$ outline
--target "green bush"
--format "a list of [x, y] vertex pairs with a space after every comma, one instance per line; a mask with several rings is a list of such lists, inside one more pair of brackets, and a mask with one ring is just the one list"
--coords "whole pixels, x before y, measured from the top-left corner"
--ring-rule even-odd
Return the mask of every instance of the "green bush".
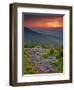
[[25, 43], [24, 46], [24, 48], [43, 48], [47, 49], [50, 48], [50, 45], [41, 44], [39, 43], [32, 43], [28, 42], [30, 43]]
[[55, 57], [56, 55], [57, 61], [53, 63], [52, 62], [52, 66], [55, 68], [57, 72], [62, 73], [63, 71], [63, 47], [62, 46], [60, 47], [56, 49], [55, 48], [54, 55]]
[[57, 62], [52, 63], [52, 65], [55, 69], [57, 72], [62, 73], [63, 71], [63, 58], [61, 58], [56, 61]]
[[37, 74], [39, 72], [35, 70], [34, 71], [33, 66], [30, 61], [29, 49], [28, 48], [24, 48], [24, 74]]
[[57, 60], [58, 61], [56, 61], [51, 64], [53, 68], [55, 68], [57, 72], [61, 72], [59, 73], [63, 72], [63, 47], [61, 46], [62, 47], [54, 48], [49, 48], [45, 53], [41, 53], [43, 54], [41, 55], [43, 59], [48, 59], [50, 55], [51, 56], [55, 56]]
[[32, 66], [30, 62], [30, 57], [28, 49], [25, 48], [24, 51], [24, 74], [29, 74], [33, 72]]
[[54, 55], [54, 50], [50, 48], [48, 48], [48, 49], [45, 53], [41, 53], [43, 54], [41, 55], [43, 59], [48, 59], [48, 57]]

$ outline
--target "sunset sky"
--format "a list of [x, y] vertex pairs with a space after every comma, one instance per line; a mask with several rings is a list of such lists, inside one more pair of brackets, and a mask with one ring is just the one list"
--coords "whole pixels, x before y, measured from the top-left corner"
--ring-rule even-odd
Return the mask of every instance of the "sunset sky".
[[40, 17], [42, 16], [33, 16], [35, 15], [27, 16], [25, 17], [25, 14], [24, 16], [25, 18], [24, 19], [24, 26], [32, 28], [41, 28], [54, 29], [59, 28], [57, 29], [62, 28], [63, 28], [63, 16], [62, 15], [58, 15], [54, 16], [55, 15], [45, 16]]

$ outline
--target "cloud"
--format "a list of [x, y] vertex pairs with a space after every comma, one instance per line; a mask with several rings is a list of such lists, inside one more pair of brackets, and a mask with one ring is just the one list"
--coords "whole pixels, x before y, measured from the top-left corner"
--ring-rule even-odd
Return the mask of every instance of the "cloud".
[[33, 28], [63, 28], [63, 17], [59, 16], [61, 17], [56, 17], [48, 18], [50, 17], [44, 18], [35, 18], [33, 19], [34, 18], [30, 19], [26, 19], [24, 22], [24, 26], [30, 27]]

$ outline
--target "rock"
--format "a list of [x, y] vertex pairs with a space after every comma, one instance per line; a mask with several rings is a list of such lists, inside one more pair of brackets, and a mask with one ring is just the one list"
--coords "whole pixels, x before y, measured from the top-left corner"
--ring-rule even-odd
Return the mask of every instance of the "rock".
[[53, 62], [56, 61], [56, 57], [53, 56], [48, 58], [49, 59], [44, 59], [44, 61], [41, 57], [41, 53], [48, 51], [46, 50], [48, 49], [37, 48], [29, 48], [30, 58], [31, 63], [33, 64], [33, 68], [38, 71], [42, 73], [44, 72], [45, 73], [51, 73], [56, 71], [49, 65]]

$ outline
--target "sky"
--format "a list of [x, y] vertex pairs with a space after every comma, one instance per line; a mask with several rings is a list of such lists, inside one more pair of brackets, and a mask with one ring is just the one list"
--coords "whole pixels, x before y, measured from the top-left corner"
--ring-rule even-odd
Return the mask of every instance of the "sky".
[[57, 29], [61, 28], [62, 30], [63, 26], [63, 15], [52, 15], [54, 14], [46, 15], [36, 15], [32, 14], [34, 15], [24, 15], [24, 26], [31, 28], [43, 28], [52, 29], [56, 29], [57, 27]]

